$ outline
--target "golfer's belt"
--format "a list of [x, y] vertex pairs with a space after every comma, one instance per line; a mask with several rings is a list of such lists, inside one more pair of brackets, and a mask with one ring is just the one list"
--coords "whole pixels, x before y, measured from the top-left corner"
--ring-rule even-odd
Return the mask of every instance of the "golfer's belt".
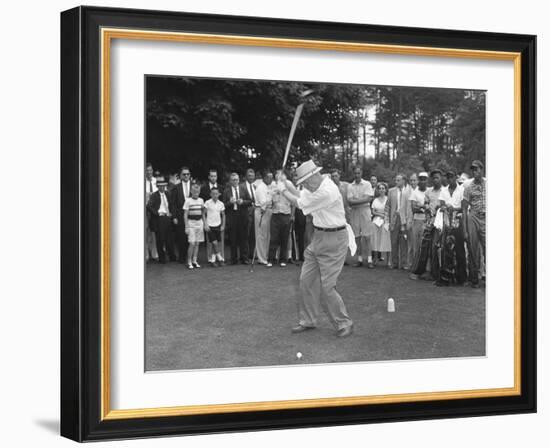
[[346, 226], [342, 226], [334, 228], [325, 228], [314, 226], [313, 226], [315, 230], [317, 230], [327, 232], [334, 232], [346, 229]]

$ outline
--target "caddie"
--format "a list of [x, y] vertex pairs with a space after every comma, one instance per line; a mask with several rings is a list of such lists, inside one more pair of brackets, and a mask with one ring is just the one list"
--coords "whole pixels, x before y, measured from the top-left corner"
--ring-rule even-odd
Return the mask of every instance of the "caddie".
[[353, 323], [349, 316], [342, 298], [336, 289], [337, 280], [342, 270], [349, 245], [353, 256], [356, 249], [354, 236], [350, 226], [346, 222], [342, 197], [338, 188], [331, 178], [320, 174], [322, 168], [315, 165], [311, 159], [300, 165], [296, 171], [296, 184], [304, 186], [300, 192], [283, 174], [278, 177], [277, 188], [291, 203], [303, 211], [305, 215], [312, 215], [314, 232], [311, 242], [305, 250], [304, 261], [301, 268], [300, 283], [301, 294], [298, 300], [298, 325], [292, 328], [292, 333], [299, 333], [316, 328], [321, 299], [325, 301], [324, 308], [339, 337], [347, 337], [353, 333]]

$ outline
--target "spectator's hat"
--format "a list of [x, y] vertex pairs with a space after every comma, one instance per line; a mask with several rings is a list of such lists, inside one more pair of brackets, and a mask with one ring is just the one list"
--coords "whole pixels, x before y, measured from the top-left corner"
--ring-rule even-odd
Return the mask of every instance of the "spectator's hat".
[[476, 168], [483, 169], [484, 167], [483, 163], [482, 162], [478, 160], [474, 160], [471, 164], [470, 168]]
[[455, 170], [449, 169], [451, 170], [447, 170], [445, 174], [446, 177], [456, 177], [457, 174]]
[[168, 183], [164, 177], [160, 176], [156, 178], [156, 184], [157, 186], [161, 186], [164, 185], [164, 186], [168, 185]]
[[419, 178], [427, 178], [429, 177], [427, 172], [420, 172], [418, 175]]
[[307, 179], [313, 175], [321, 171], [323, 167], [318, 167], [312, 160], [308, 160], [297, 167], [296, 172], [297, 177], [296, 184], [300, 184]]
[[441, 170], [436, 168], [437, 169], [433, 169], [430, 173], [430, 177], [434, 176], [436, 174], [442, 175], [442, 171]]

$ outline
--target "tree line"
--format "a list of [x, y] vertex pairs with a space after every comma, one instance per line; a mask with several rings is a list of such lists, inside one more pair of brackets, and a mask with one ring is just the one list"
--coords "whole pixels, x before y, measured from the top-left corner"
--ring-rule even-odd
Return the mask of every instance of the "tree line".
[[[194, 176], [205, 177], [212, 166], [222, 173], [241, 171], [249, 167], [259, 170], [280, 167], [295, 111], [300, 102], [306, 102], [294, 137], [289, 163], [302, 161], [311, 157], [326, 168], [340, 168], [345, 175], [350, 175], [353, 166], [360, 165], [370, 174], [389, 180], [398, 172], [411, 173], [435, 168], [465, 170], [473, 159], [485, 160], [485, 91], [412, 87], [236, 80], [224, 80], [205, 78], [146, 77], [146, 143], [147, 159], [162, 172], [175, 172], [184, 164], [191, 165]], [[304, 99], [299, 94], [312, 88], [314, 92]]]

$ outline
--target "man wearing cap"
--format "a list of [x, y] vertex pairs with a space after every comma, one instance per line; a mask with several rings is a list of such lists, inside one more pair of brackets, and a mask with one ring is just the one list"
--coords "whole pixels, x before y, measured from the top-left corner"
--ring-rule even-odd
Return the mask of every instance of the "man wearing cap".
[[418, 181], [418, 185], [412, 190], [408, 199], [410, 203], [410, 207], [412, 214], [409, 246], [410, 250], [410, 260], [411, 268], [418, 256], [426, 219], [426, 196], [428, 176], [427, 172], [420, 172], [417, 177]]
[[351, 228], [346, 224], [343, 200], [338, 188], [329, 176], [320, 175], [321, 168], [310, 160], [297, 167], [297, 185], [303, 185], [303, 190], [299, 191], [282, 175], [278, 177], [277, 187], [281, 194], [306, 214], [312, 214], [314, 230], [312, 241], [305, 250], [304, 261], [301, 268], [300, 283], [301, 295], [298, 301], [298, 325], [292, 328], [292, 333], [300, 333], [317, 327], [317, 316], [322, 300], [324, 300], [324, 308], [339, 337], [347, 337], [353, 333], [353, 323], [348, 314], [342, 298], [336, 289], [337, 279], [343, 267], [349, 245], [353, 254], [356, 248]]
[[171, 244], [168, 237], [171, 225], [170, 201], [166, 190], [168, 183], [164, 178], [158, 177], [156, 183], [158, 190], [151, 194], [147, 205], [147, 209], [152, 217], [152, 229], [155, 233], [157, 250], [160, 263], [166, 263], [167, 253], [171, 261], [175, 261], [174, 249]]
[[486, 181], [483, 175], [483, 171], [484, 167], [481, 161], [476, 160], [471, 163], [471, 169], [473, 177], [472, 181], [466, 184], [464, 188], [462, 206], [465, 224], [464, 229], [464, 237], [468, 243], [470, 267], [470, 283], [473, 288], [479, 288], [479, 278], [481, 254], [485, 257], [486, 205]]
[[457, 176], [455, 171], [449, 170], [446, 175], [448, 186], [441, 189], [441, 193], [439, 198], [441, 202], [441, 209], [445, 216], [442, 234], [441, 253], [441, 266], [436, 285], [440, 286], [444, 286], [454, 283], [462, 286], [466, 280], [466, 259], [465, 254], [462, 205], [463, 197], [463, 187], [457, 181]]
[[434, 220], [441, 201], [439, 199], [441, 192], [441, 170], [435, 169], [430, 172], [432, 186], [426, 189], [424, 207], [426, 219], [418, 253], [411, 271], [411, 278], [416, 280], [420, 276], [425, 274], [428, 270], [428, 262], [429, 264], [432, 279], [436, 280], [439, 275], [439, 262], [438, 251], [441, 233], [434, 225]]

